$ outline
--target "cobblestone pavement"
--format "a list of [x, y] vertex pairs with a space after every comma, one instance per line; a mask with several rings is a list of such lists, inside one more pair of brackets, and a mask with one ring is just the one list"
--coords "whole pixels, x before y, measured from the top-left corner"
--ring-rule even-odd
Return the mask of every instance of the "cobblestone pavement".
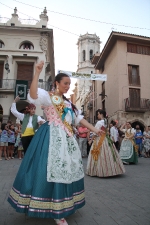
[[[85, 176], [86, 204], [83, 208], [77, 211], [74, 215], [67, 218], [69, 225], [150, 225], [150, 159], [146, 158], [139, 158], [139, 165], [125, 165], [126, 173], [125, 175], [112, 178], [101, 178]], [[8, 204], [7, 199], [8, 195], [18, 169], [21, 162], [19, 159], [15, 159], [7, 161], [4, 160], [0, 161], [0, 225], [55, 225], [54, 221], [51, 219], [45, 219], [29, 218], [22, 214], [18, 213]], [[86, 168], [87, 159], [83, 159], [84, 165]]]

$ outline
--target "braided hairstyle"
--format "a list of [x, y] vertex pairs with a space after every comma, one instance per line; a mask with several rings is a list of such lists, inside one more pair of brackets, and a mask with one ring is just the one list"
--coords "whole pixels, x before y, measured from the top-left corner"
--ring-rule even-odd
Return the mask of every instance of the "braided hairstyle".
[[[56, 75], [55, 78], [54, 83], [54, 87], [56, 90], [56, 80], [59, 84], [60, 82], [63, 78], [64, 77], [70, 77], [66, 74], [64, 73], [60, 73]], [[77, 115], [77, 111], [78, 111], [75, 105], [68, 99], [63, 95], [62, 94], [63, 99], [70, 103], [73, 111], [75, 114], [76, 115]]]

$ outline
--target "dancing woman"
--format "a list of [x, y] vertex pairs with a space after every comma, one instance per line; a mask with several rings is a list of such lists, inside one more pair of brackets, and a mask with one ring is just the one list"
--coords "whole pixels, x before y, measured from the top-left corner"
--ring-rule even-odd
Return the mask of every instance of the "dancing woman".
[[103, 130], [101, 131], [102, 135], [99, 137], [95, 137], [95, 139], [91, 148], [90, 153], [88, 158], [87, 169], [86, 174], [92, 176], [104, 177], [115, 176], [121, 174], [123, 174], [125, 171], [124, 167], [117, 150], [116, 149], [112, 141], [107, 133], [107, 127], [106, 112], [102, 110], [97, 110], [97, 119], [100, 120], [96, 123], [95, 128]]
[[64, 218], [74, 213], [78, 209], [84, 206], [85, 202], [84, 193], [84, 176], [81, 153], [73, 134], [72, 124], [76, 126], [79, 122], [100, 136], [99, 130], [84, 120], [82, 115], [79, 115], [77, 108], [63, 95], [69, 90], [70, 84], [70, 79], [68, 75], [61, 73], [56, 76], [54, 83], [56, 90], [53, 94], [41, 89], [37, 88], [40, 73], [45, 63], [41, 62], [36, 65], [36, 70], [30, 89], [30, 93], [28, 97], [29, 101], [34, 104], [38, 104], [43, 106], [45, 115], [47, 116], [47, 122], [40, 127], [33, 138], [23, 161], [21, 165], [10, 193], [8, 200], [13, 207], [19, 212], [25, 213], [29, 216], [33, 217], [50, 218], [54, 218], [57, 225], [66, 225], [68, 224]]
[[130, 122], [126, 122], [128, 123], [123, 124], [120, 129], [122, 131], [125, 133], [125, 136], [123, 140], [122, 141], [120, 149], [120, 156], [124, 164], [128, 164], [132, 163], [137, 164], [138, 162], [138, 148], [135, 143], [134, 140], [135, 131], [132, 127]]

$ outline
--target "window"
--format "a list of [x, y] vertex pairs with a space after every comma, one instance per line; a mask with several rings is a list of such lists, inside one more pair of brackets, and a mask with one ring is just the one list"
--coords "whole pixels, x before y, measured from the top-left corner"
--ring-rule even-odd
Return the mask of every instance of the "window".
[[1, 40], [0, 43], [0, 48], [4, 48], [4, 44]]
[[139, 45], [135, 44], [127, 43], [127, 52], [133, 53], [146, 55], [150, 55], [150, 46]]
[[86, 59], [86, 53], [84, 49], [83, 51], [83, 61], [87, 60]]
[[90, 50], [90, 60], [92, 60], [93, 56], [93, 50]]
[[133, 88], [129, 88], [129, 92], [130, 106], [132, 108], [139, 108], [140, 106], [140, 89]]
[[27, 42], [23, 42], [20, 47], [19, 49], [29, 50], [33, 50], [34, 48], [33, 44], [31, 42], [25, 41]]
[[105, 80], [102, 84], [102, 88], [101, 99], [103, 100], [105, 97]]
[[139, 66], [132, 65], [128, 65], [128, 71], [129, 85], [134, 86], [140, 86], [140, 81], [139, 70]]

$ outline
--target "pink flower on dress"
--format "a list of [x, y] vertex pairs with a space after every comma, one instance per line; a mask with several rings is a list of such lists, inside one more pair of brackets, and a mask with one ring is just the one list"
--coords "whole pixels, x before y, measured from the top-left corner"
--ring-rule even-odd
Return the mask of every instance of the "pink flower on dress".
[[53, 122], [55, 126], [58, 126], [59, 125], [62, 129], [66, 131], [66, 133], [70, 136], [72, 136], [72, 133], [70, 132], [69, 131], [66, 126], [65, 126], [60, 118], [57, 113], [54, 107], [52, 106], [48, 106], [50, 107], [46, 107], [44, 110], [46, 116], [48, 121], [49, 121], [49, 125], [51, 125]]

